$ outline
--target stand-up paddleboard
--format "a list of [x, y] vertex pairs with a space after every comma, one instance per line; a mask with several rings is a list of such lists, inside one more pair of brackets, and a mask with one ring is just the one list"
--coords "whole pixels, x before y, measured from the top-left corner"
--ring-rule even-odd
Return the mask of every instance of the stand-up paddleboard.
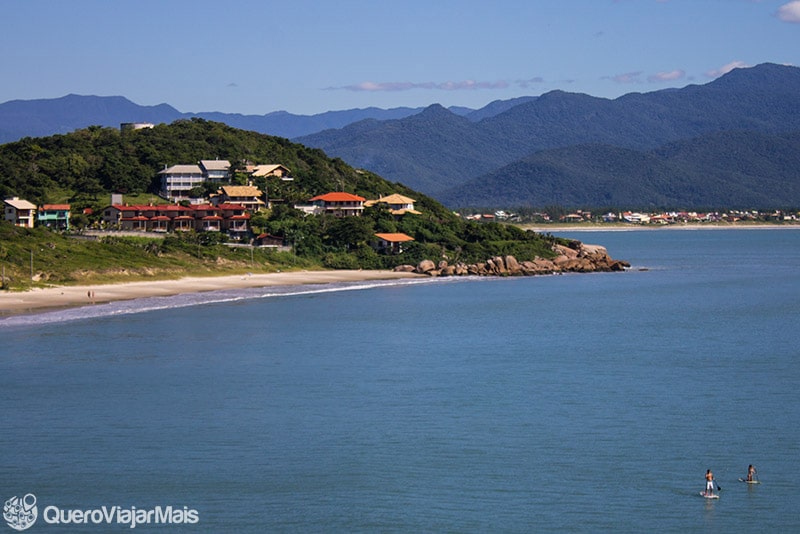
[[760, 481], [756, 480], [748, 480], [741, 478], [739, 478], [739, 481], [742, 482], [749, 484], [760, 484]]
[[703, 497], [707, 499], [719, 499], [719, 494], [710, 494], [705, 491], [701, 491], [700, 494]]

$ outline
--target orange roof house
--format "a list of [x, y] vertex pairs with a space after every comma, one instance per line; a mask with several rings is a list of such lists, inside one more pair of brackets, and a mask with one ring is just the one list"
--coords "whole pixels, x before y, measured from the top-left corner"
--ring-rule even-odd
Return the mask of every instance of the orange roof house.
[[402, 233], [376, 233], [375, 235], [378, 239], [376, 248], [380, 251], [396, 254], [402, 253], [402, 244], [407, 242], [414, 241], [412, 237]]
[[310, 199], [311, 203], [320, 208], [325, 213], [331, 214], [338, 217], [359, 216], [363, 213], [365, 198], [360, 196], [344, 192], [331, 192], [326, 194], [316, 196]]

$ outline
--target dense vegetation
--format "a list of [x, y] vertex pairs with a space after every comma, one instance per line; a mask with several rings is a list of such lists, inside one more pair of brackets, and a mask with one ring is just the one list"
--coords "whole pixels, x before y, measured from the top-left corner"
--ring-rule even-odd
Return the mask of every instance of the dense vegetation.
[[[158, 189], [157, 173], [164, 166], [220, 157], [240, 166], [244, 160], [259, 163], [279, 163], [291, 169], [294, 181], [256, 184], [270, 189], [270, 197], [283, 200], [271, 209], [254, 215], [251, 221], [256, 230], [281, 237], [291, 246], [294, 254], [258, 251], [247, 254], [221, 245], [225, 238], [218, 233], [169, 235], [165, 239], [112, 237], [94, 243], [67, 239], [41, 229], [17, 230], [4, 221], [0, 257], [11, 280], [30, 280], [30, 256], [33, 251], [35, 278], [60, 283], [120, 276], [175, 276], [186, 272], [232, 270], [271, 270], [295, 266], [339, 268], [390, 268], [400, 264], [414, 264], [423, 259], [475, 262], [500, 254], [512, 254], [521, 260], [552, 256], [550, 239], [518, 228], [496, 224], [481, 224], [462, 220], [435, 201], [398, 184], [392, 184], [370, 172], [354, 169], [339, 159], [328, 159], [321, 150], [308, 148], [280, 138], [235, 129], [197, 118], [143, 130], [121, 132], [116, 129], [95, 127], [45, 138], [28, 138], [0, 146], [0, 195], [22, 197], [37, 204], [71, 202], [74, 214], [89, 206], [97, 214], [110, 203], [110, 192], [153, 193]], [[372, 206], [360, 217], [307, 216], [292, 207], [295, 202], [304, 202], [316, 195], [336, 190], [352, 192], [370, 200], [397, 192], [415, 199], [419, 215], [410, 214], [397, 221], [384, 207]], [[400, 255], [379, 254], [370, 246], [377, 232], [402, 232], [414, 238]], [[78, 224], [92, 224], [92, 220], [78, 214]]]
[[78, 207], [107, 205], [107, 192], [133, 193], [158, 190], [158, 170], [177, 164], [193, 164], [202, 159], [226, 159], [240, 167], [245, 160], [260, 163], [280, 163], [291, 169], [299, 187], [286, 191], [289, 200], [305, 200], [322, 191], [336, 190], [345, 183], [356, 193], [385, 194], [396, 189], [373, 174], [357, 172], [340, 160], [327, 158], [323, 151], [294, 144], [285, 139], [235, 129], [219, 123], [193, 119], [136, 131], [121, 131], [115, 128], [90, 127], [69, 134], [38, 138], [25, 138], [17, 142], [0, 145], [0, 195], [7, 197], [13, 194], [36, 203], [70, 201]]

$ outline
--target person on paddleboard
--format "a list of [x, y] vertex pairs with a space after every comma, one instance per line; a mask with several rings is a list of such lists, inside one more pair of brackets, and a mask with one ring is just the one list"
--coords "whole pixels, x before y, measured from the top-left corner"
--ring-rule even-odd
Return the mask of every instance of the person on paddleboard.
[[705, 475], [706, 483], [706, 495], [713, 495], [714, 489], [714, 477], [712, 471], [708, 469]]
[[757, 472], [755, 468], [751, 463], [748, 468], [747, 480], [748, 482], [752, 482]]

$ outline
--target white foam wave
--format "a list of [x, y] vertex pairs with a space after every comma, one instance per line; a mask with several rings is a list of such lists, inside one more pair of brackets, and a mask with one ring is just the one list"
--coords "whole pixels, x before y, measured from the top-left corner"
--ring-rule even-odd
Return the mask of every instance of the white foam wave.
[[119, 316], [195, 306], [221, 304], [260, 299], [293, 297], [320, 294], [432, 283], [439, 283], [457, 280], [453, 278], [427, 278], [361, 282], [348, 282], [294, 286], [284, 286], [200, 292], [161, 297], [149, 297], [54, 311], [0, 318], [0, 329], [14, 327], [25, 327], [81, 320], [88, 320], [111, 316]]

